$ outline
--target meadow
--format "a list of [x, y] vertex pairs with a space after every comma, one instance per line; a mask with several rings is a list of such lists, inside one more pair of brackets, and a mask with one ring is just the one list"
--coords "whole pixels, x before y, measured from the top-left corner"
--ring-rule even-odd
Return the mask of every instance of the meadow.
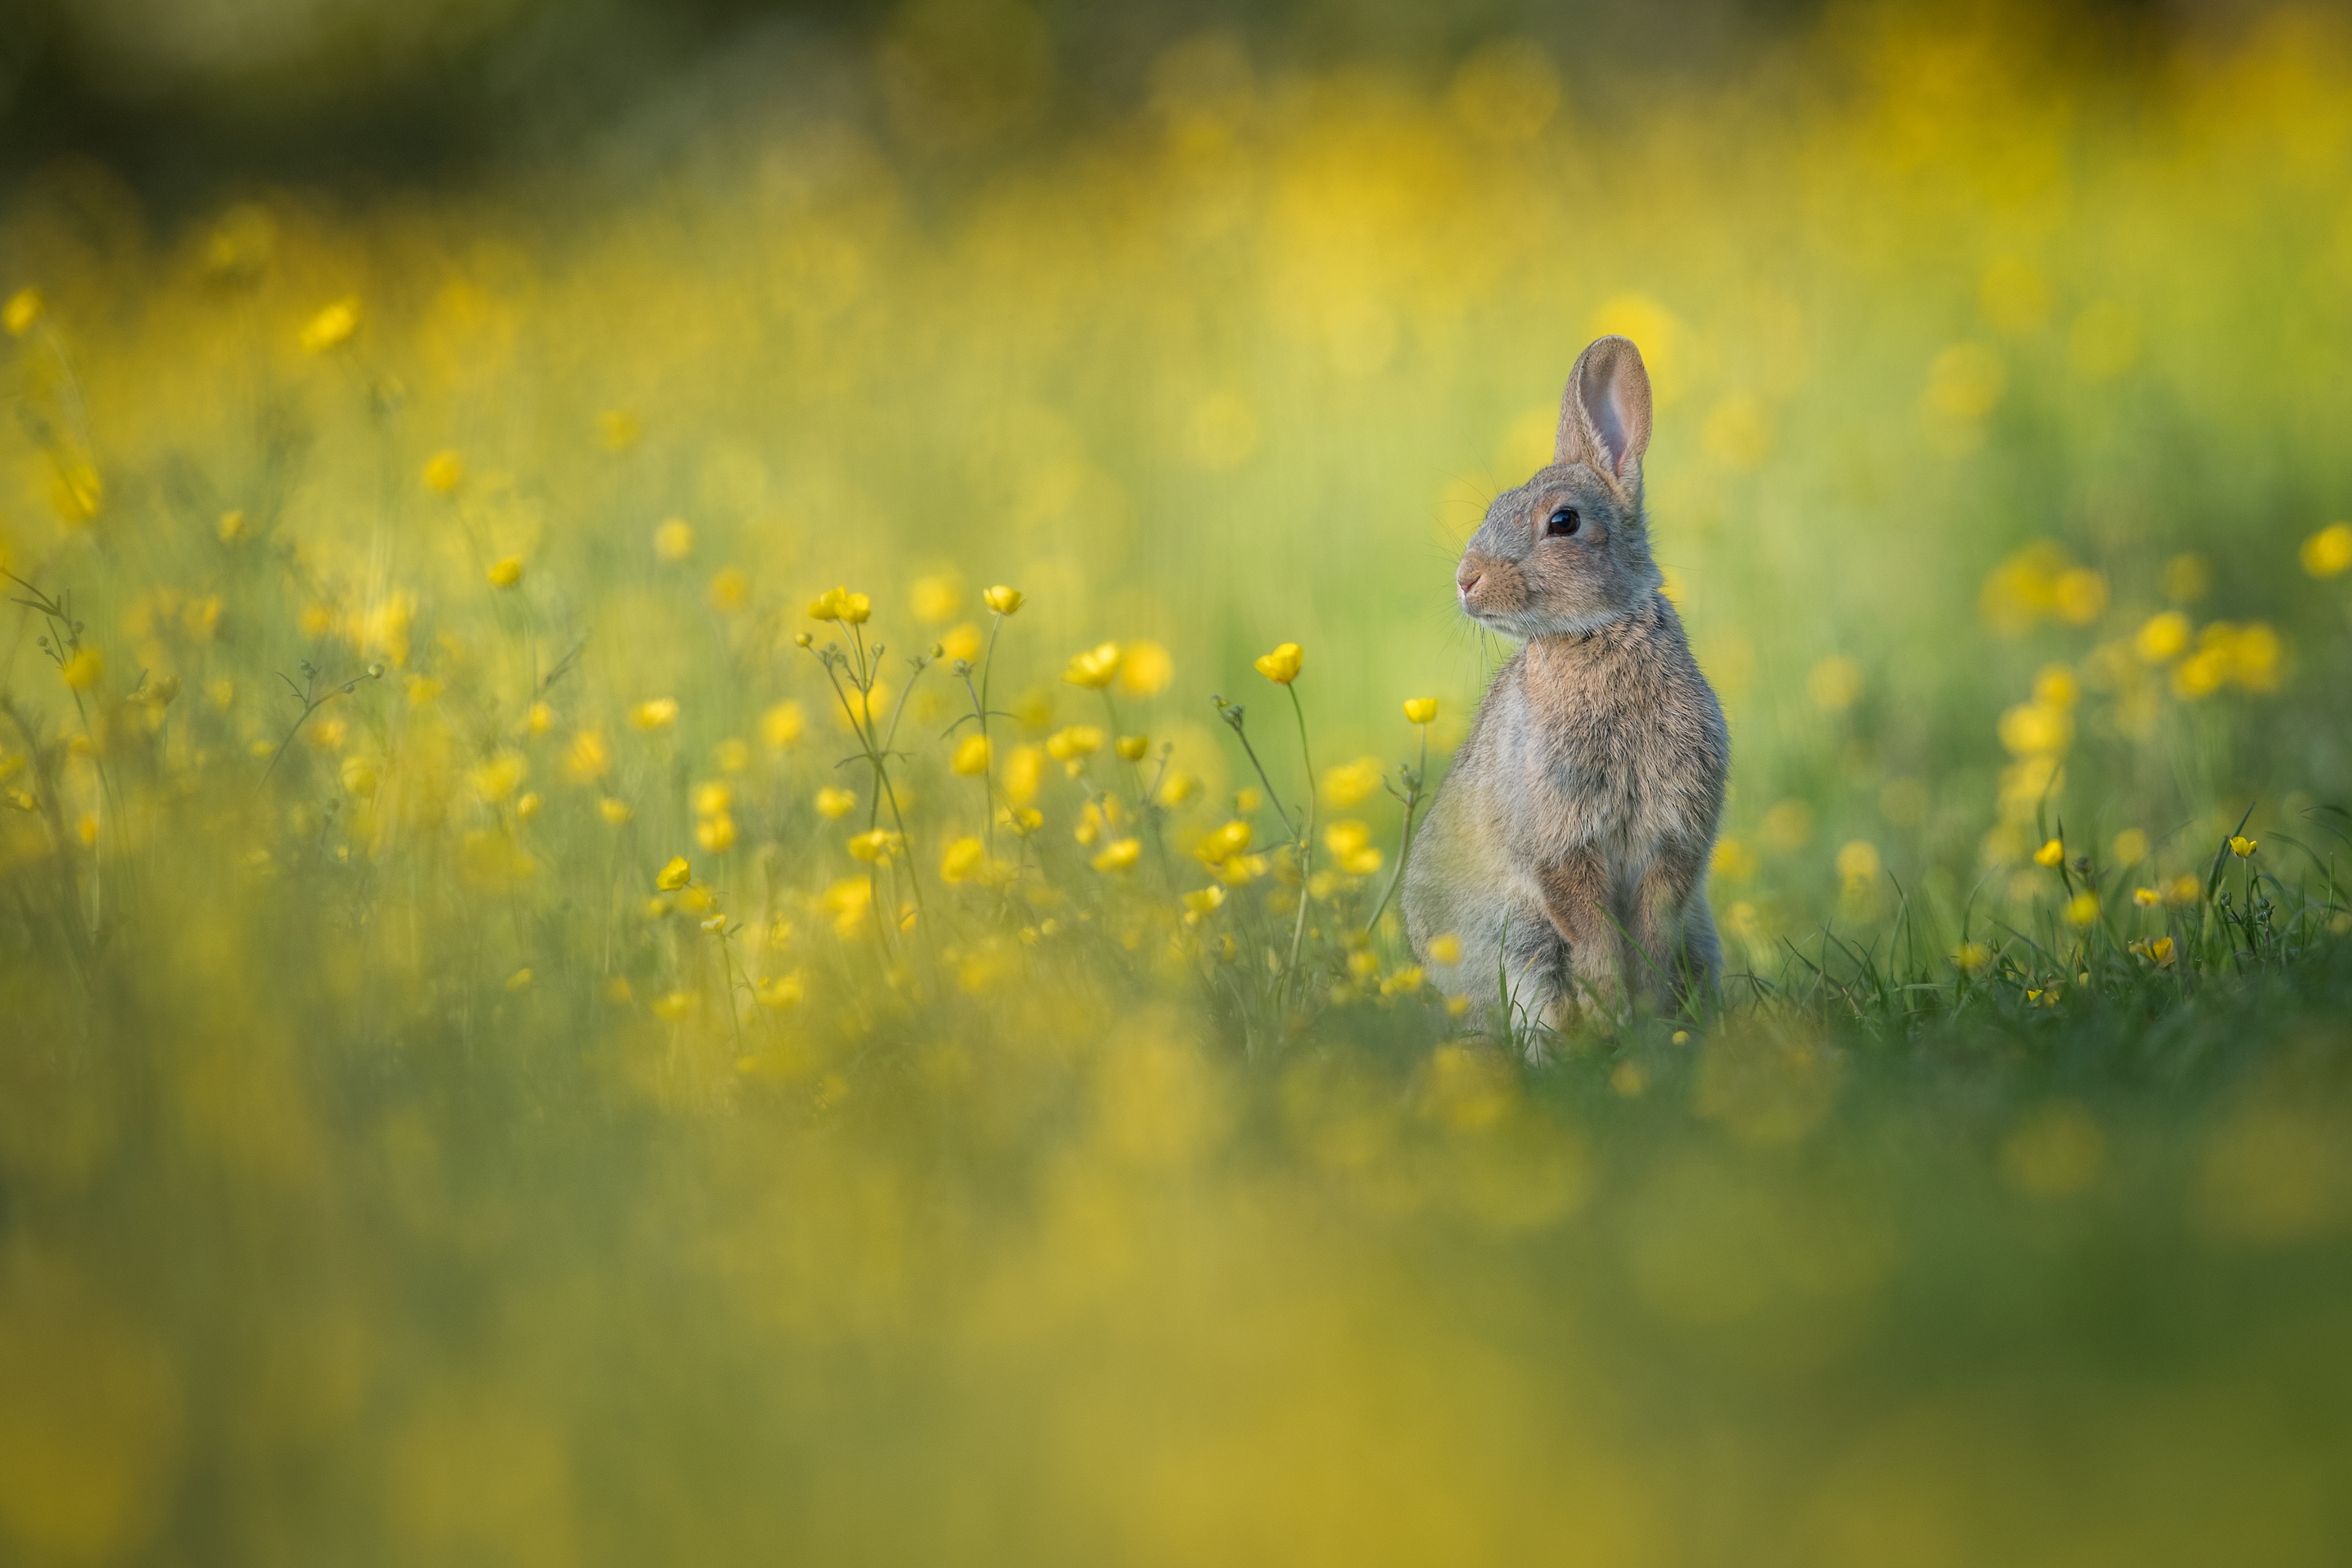
[[[2352, 1544], [2352, 31], [2315, 12], [2138, 52], [2053, 13], [1836, 9], [1705, 86], [1590, 96], [1544, 46], [1504, 37], [1429, 67], [1276, 64], [1214, 29], [1160, 51], [1136, 101], [1065, 138], [1018, 6], [929, 4], [899, 14], [846, 90], [730, 97], [621, 128], [554, 167], [359, 194], [272, 187], [167, 214], [96, 162], [47, 166], [0, 214], [0, 1557], [27, 1563], [1248, 1562], [2332, 1563]], [[1646, 476], [1653, 537], [1733, 734], [1732, 800], [1709, 878], [1729, 969], [1720, 1007], [1540, 1030], [1425, 984], [1389, 890], [1501, 649], [1453, 609], [1452, 561], [1491, 497], [1546, 460], [1567, 366], [1602, 331], [1639, 342], [1659, 394]]]

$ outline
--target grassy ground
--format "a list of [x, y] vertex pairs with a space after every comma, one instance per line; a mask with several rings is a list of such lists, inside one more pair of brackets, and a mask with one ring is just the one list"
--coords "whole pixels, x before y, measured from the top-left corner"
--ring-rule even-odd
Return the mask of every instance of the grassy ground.
[[[716, 118], [704, 151], [620, 139], [523, 186], [343, 202], [275, 191], [167, 225], [92, 166], [58, 168], [0, 220], [11, 409], [0, 540], [12, 581], [0, 707], [0, 1542], [24, 1562], [1288, 1561], [1891, 1563], [2338, 1561], [2346, 1544], [2352, 1158], [2345, 853], [2347, 613], [2345, 37], [2306, 16], [2127, 70], [2059, 26], [1979, 29], [1848, 13], [1742, 78], [1596, 121], [1538, 50], [1485, 47], [1432, 75], [1263, 70], [1215, 33], [1167, 51], [1136, 109], [1077, 152], [926, 120], [903, 94], [803, 122]], [[1661, 391], [1649, 485], [1663, 558], [1733, 724], [1735, 798], [1712, 879], [1735, 969], [1722, 1010], [1493, 1040], [1415, 971], [1383, 894], [1492, 660], [1447, 608], [1452, 552], [1486, 495], [1533, 465], [1575, 348], [1612, 329], [1641, 341]], [[950, 71], [911, 21], [877, 69]]]

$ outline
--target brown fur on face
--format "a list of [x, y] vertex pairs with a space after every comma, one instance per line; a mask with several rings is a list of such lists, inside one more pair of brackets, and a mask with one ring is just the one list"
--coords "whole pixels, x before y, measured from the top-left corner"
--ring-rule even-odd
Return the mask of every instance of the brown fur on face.
[[[1649, 551], [1640, 465], [1650, 431], [1650, 391], [1638, 351], [1624, 339], [1601, 339], [1580, 356], [1565, 394], [1555, 462], [1495, 502], [1459, 565], [1455, 588], [1466, 614], [1526, 642], [1498, 674], [1436, 800], [1406, 873], [1406, 923], [1416, 950], [1444, 989], [1481, 998], [1495, 992], [1498, 967], [1518, 1007], [1556, 1026], [1581, 998], [1612, 1006], [1633, 995], [1680, 1007], [1713, 991], [1720, 957], [1703, 885], [1727, 775], [1728, 743], [1718, 703], [1697, 667]], [[1439, 934], [1453, 934], [1464, 948], [1457, 964], [1437, 963], [1428, 945]]]

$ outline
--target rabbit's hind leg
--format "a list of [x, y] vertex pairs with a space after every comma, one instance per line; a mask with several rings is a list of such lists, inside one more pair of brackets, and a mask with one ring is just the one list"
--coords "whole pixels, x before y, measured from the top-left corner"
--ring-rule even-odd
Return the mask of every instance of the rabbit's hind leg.
[[1674, 977], [1674, 999], [1678, 1012], [1696, 1019], [1721, 1007], [1721, 945], [1703, 882], [1691, 894], [1682, 918], [1682, 935]]

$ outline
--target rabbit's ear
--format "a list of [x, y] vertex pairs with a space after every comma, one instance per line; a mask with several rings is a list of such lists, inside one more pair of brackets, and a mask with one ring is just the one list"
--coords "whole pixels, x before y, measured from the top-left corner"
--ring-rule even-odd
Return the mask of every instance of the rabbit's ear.
[[1623, 477], [1640, 462], [1651, 434], [1652, 396], [1648, 376], [1637, 347], [1627, 338], [1613, 336], [1597, 339], [1579, 357], [1564, 393], [1555, 454], [1556, 465], [1583, 461], [1614, 477]]

